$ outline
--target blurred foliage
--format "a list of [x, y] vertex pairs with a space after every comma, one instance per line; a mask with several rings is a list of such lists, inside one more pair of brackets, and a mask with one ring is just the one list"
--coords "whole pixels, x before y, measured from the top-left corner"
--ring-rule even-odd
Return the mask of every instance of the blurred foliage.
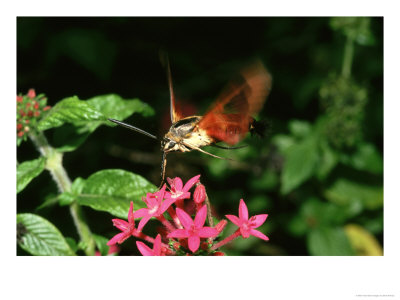
[[[175, 90], [179, 100], [189, 109], [202, 114], [241, 65], [256, 57], [261, 58], [273, 76], [273, 87], [266, 104], [257, 118], [269, 121], [269, 135], [266, 139], [248, 138], [242, 143], [250, 146], [238, 150], [206, 149], [214, 154], [232, 158], [236, 161], [217, 160], [197, 152], [169, 154], [167, 176], [181, 176], [186, 180], [199, 173], [216, 213], [221, 218], [226, 214], [236, 214], [240, 198], [245, 198], [251, 215], [269, 213], [267, 221], [261, 229], [271, 240], [267, 243], [254, 238], [234, 242], [225, 249], [229, 255], [383, 255], [383, 18], [340, 17], [334, 18], [36, 18], [18, 17], [17, 22], [17, 93], [33, 88], [47, 95], [49, 106], [73, 104], [71, 114], [82, 104], [79, 99], [88, 99], [96, 106], [96, 95], [107, 95], [117, 102], [119, 96], [132, 100], [128, 106], [115, 113], [114, 118], [130, 116], [129, 109], [137, 110], [136, 98], [150, 105], [142, 108], [142, 114], [134, 114], [125, 121], [154, 134], [164, 134], [169, 125], [169, 97], [165, 73], [158, 58], [159, 49], [165, 49], [169, 53]], [[71, 128], [80, 127], [79, 120], [72, 124], [64, 124], [60, 115], [56, 124], [43, 123], [46, 136], [54, 147], [62, 146], [61, 151], [72, 151], [65, 154], [63, 163], [75, 185], [78, 194], [84, 179], [103, 169], [121, 169], [139, 174], [158, 186], [161, 155], [160, 145], [144, 136], [116, 127], [99, 126], [104, 120], [101, 115], [89, 128], [82, 128], [78, 137]], [[38, 156], [31, 144], [24, 142], [17, 149], [18, 162], [33, 161], [19, 166], [22, 177], [25, 171], [40, 174], [23, 190], [18, 194], [17, 211], [22, 214], [34, 211], [62, 230], [66, 242], [61, 245], [49, 245], [49, 251], [68, 251], [75, 248], [76, 232], [70, 218], [66, 217], [65, 206], [75, 195], [64, 195], [55, 202], [56, 187], [47, 172], [33, 165]], [[115, 233], [107, 209], [101, 208], [102, 213], [83, 206], [90, 228], [101, 237], [110, 237]], [[135, 253], [133, 241], [123, 244], [121, 255]], [[52, 234], [58, 235], [51, 225], [32, 219]], [[235, 226], [227, 226], [223, 235], [231, 234]], [[113, 112], [114, 104], [104, 108], [109, 114]], [[31, 221], [29, 214], [21, 216]], [[27, 254], [18, 248], [19, 254]]]

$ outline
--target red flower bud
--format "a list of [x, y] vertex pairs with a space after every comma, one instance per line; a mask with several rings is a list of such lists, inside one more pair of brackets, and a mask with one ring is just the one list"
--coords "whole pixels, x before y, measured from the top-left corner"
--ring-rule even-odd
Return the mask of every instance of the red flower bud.
[[26, 104], [26, 108], [28, 109], [31, 105], [31, 103], [29, 102], [27, 103]]
[[32, 117], [33, 115], [33, 111], [29, 111], [28, 114], [29, 117]]
[[23, 126], [23, 125], [19, 123], [18, 125], [17, 123], [17, 130], [21, 130]]
[[206, 197], [206, 193], [205, 188], [203, 184], [199, 184], [196, 188], [193, 195], [193, 199], [196, 204], [200, 204], [203, 203]]
[[226, 220], [222, 220], [214, 227], [219, 231], [217, 232], [222, 232], [222, 231], [227, 224], [229, 222]]
[[218, 251], [214, 253], [213, 252], [213, 256], [225, 256], [225, 253], [221, 252], [222, 251]]
[[209, 247], [207, 242], [202, 242], [200, 246], [201, 249], [203, 250], [207, 250]]
[[40, 111], [35, 111], [34, 114], [35, 117], [38, 117], [40, 115]]
[[37, 109], [39, 108], [39, 103], [35, 101], [34, 104], [34, 108]]
[[22, 103], [23, 99], [23, 98], [24, 97], [20, 96], [15, 97], [17, 98], [17, 102], [20, 103]]
[[179, 242], [175, 242], [173, 245], [173, 247], [175, 250], [179, 250], [180, 246], [180, 243]]
[[18, 132], [17, 136], [18, 134], [18, 137], [22, 137], [24, 135], [24, 131], [19, 131], [21, 132]]
[[22, 117], [24, 117], [26, 114], [22, 108], [19, 112]]
[[50, 109], [51, 107], [52, 106], [47, 106], [43, 108], [43, 111], [46, 111]]
[[34, 89], [29, 89], [28, 93], [27, 94], [28, 97], [32, 99], [35, 98], [36, 94]]

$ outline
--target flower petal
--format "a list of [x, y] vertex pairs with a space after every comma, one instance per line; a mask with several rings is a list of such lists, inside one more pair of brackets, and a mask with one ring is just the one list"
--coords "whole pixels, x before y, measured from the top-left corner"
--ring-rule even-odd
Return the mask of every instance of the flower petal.
[[120, 219], [112, 219], [113, 225], [119, 229], [119, 230], [124, 231], [128, 229], [129, 225], [129, 223], [124, 220]]
[[248, 238], [250, 235], [250, 231], [249, 229], [245, 229], [242, 225], [240, 228], [240, 231], [243, 238]]
[[200, 238], [197, 236], [190, 236], [188, 239], [188, 244], [189, 248], [193, 253], [196, 252], [199, 247], [200, 243]]
[[146, 198], [146, 203], [148, 208], [151, 209], [158, 205], [159, 202], [157, 198], [156, 197], [156, 193], [152, 194], [153, 193], [147, 193]]
[[193, 221], [189, 215], [183, 210], [179, 208], [176, 208], [176, 213], [178, 217], [185, 229], [191, 229], [189, 228], [193, 225]]
[[194, 224], [196, 228], [200, 228], [203, 227], [204, 224], [207, 216], [207, 206], [205, 205], [203, 205], [198, 211], [196, 215], [194, 220]]
[[160, 210], [159, 208], [159, 213], [160, 215], [164, 213], [176, 200], [177, 199], [171, 198], [167, 198], [161, 205]]
[[251, 229], [250, 232], [250, 234], [261, 239], [268, 241], [269, 239], [268, 237], [259, 231], [254, 229]]
[[164, 184], [162, 188], [157, 192], [157, 196], [159, 197], [159, 202], [160, 202], [164, 199], [165, 195], [164, 196], [166, 188], [166, 184]]
[[169, 181], [171, 188], [171, 190], [177, 191], [181, 191], [183, 186], [183, 184], [181, 178], [177, 177], [175, 177], [175, 178], [170, 181]]
[[137, 244], [138, 249], [144, 257], [145, 256], [154, 256], [154, 251], [142, 242], [140, 241], [136, 241], [136, 246]]
[[155, 256], [161, 256], [161, 236], [162, 235], [158, 234], [155, 239], [153, 248], [153, 252]]
[[167, 235], [168, 238], [186, 238], [190, 235], [189, 234], [188, 230], [184, 229], [177, 229]]
[[239, 209], [239, 218], [242, 220], [246, 220], [247, 222], [248, 218], [248, 210], [246, 205], [243, 199], [240, 200]]
[[187, 192], [188, 191], [192, 188], [194, 184], [195, 184], [199, 181], [200, 175], [196, 175], [198, 176], [195, 176], [187, 181], [187, 182], [183, 188], [183, 191]]
[[251, 222], [251, 227], [253, 228], [257, 228], [263, 224], [267, 218], [268, 216], [268, 214], [259, 214], [261, 215], [257, 215], [250, 218]]
[[123, 233], [119, 233], [112, 238], [107, 242], [108, 247], [109, 246], [113, 245], [117, 243], [121, 244], [123, 242], [129, 237], [130, 237], [130, 234], [125, 233], [127, 232], [121, 232]]
[[133, 207], [133, 203], [131, 200], [130, 205], [130, 207], [128, 215], [128, 222], [130, 223], [134, 223], [134, 218]]
[[206, 227], [208, 226], [201, 228], [198, 232], [198, 236], [202, 238], [214, 237], [218, 235], [219, 233], [219, 232], [216, 228]]
[[146, 208], [141, 208], [135, 212], [134, 213], [134, 218], [140, 218], [148, 214], [148, 209]]
[[240, 227], [242, 222], [241, 221], [237, 216], [231, 215], [225, 215], [226, 217], [227, 218], [233, 223], [239, 227]]
[[145, 215], [140, 221], [138, 226], [138, 230], [141, 231], [142, 231], [142, 230], [145, 225], [150, 219], [152, 216], [149, 214]]

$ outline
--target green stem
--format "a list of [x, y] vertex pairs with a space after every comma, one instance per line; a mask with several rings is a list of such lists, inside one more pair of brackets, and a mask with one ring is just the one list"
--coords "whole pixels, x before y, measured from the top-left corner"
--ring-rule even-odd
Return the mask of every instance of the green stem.
[[352, 63], [354, 54], [354, 38], [350, 35], [348, 35], [347, 38], [344, 51], [344, 55], [342, 67], [342, 76], [346, 78], [349, 78], [351, 74]]
[[[53, 179], [56, 183], [60, 192], [62, 193], [70, 190], [71, 186], [71, 181], [67, 173], [62, 164], [62, 154], [58, 152], [50, 146], [46, 138], [42, 132], [34, 132], [33, 130], [28, 133], [30, 138], [43, 156], [46, 157], [46, 168], [51, 174]], [[90, 230], [84, 219], [81, 207], [74, 201], [70, 206], [70, 212], [71, 214], [81, 240], [85, 245], [85, 250], [86, 255], [94, 255], [95, 251], [95, 243]]]

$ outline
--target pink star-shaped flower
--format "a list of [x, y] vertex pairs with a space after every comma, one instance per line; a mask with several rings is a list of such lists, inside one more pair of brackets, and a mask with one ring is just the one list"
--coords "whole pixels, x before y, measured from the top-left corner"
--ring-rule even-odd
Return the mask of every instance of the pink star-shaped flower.
[[170, 198], [163, 200], [165, 195], [166, 184], [160, 190], [154, 193], [147, 193], [146, 197], [144, 200], [148, 208], [142, 208], [136, 211], [134, 215], [135, 218], [143, 217], [140, 221], [138, 226], [138, 230], [141, 231], [145, 225], [150, 219], [152, 217], [157, 217], [161, 216], [176, 199]]
[[182, 180], [178, 177], [177, 177], [173, 179], [167, 178], [167, 180], [170, 186], [170, 192], [166, 192], [166, 197], [171, 198], [175, 200], [181, 200], [190, 198], [190, 192], [188, 192], [193, 186], [195, 184], [199, 181], [200, 175], [197, 175], [187, 181], [187, 182], [183, 187], [183, 183]]
[[266, 241], [270, 239], [265, 235], [259, 231], [254, 229], [259, 227], [264, 223], [268, 216], [268, 214], [264, 214], [253, 216], [249, 219], [248, 216], [248, 210], [245, 202], [241, 198], [239, 206], [239, 217], [232, 215], [225, 215], [228, 219], [240, 228], [240, 232], [243, 238], [247, 238], [251, 235], [255, 236]]
[[133, 202], [131, 202], [129, 211], [128, 216], [128, 223], [124, 220], [120, 219], [112, 219], [113, 225], [122, 231], [123, 232], [119, 233], [112, 238], [107, 242], [107, 245], [110, 246], [115, 245], [116, 243], [120, 244], [122, 243], [128, 238], [136, 231], [135, 226], [134, 219], [133, 206]]
[[205, 204], [197, 213], [195, 217], [194, 222], [191, 218], [186, 212], [179, 208], [176, 209], [176, 213], [184, 228], [185, 229], [178, 229], [172, 232], [167, 236], [170, 238], [188, 238], [188, 245], [190, 250], [194, 253], [199, 248], [200, 242], [200, 238], [204, 238], [213, 237], [217, 236], [219, 233], [217, 229], [209, 227], [203, 227], [206, 219], [207, 213], [207, 208]]
[[154, 242], [153, 249], [152, 249], [142, 242], [141, 241], [137, 241], [136, 244], [139, 250], [143, 256], [161, 256], [163, 255], [161, 247], [161, 236], [162, 235], [158, 234], [155, 239]]

